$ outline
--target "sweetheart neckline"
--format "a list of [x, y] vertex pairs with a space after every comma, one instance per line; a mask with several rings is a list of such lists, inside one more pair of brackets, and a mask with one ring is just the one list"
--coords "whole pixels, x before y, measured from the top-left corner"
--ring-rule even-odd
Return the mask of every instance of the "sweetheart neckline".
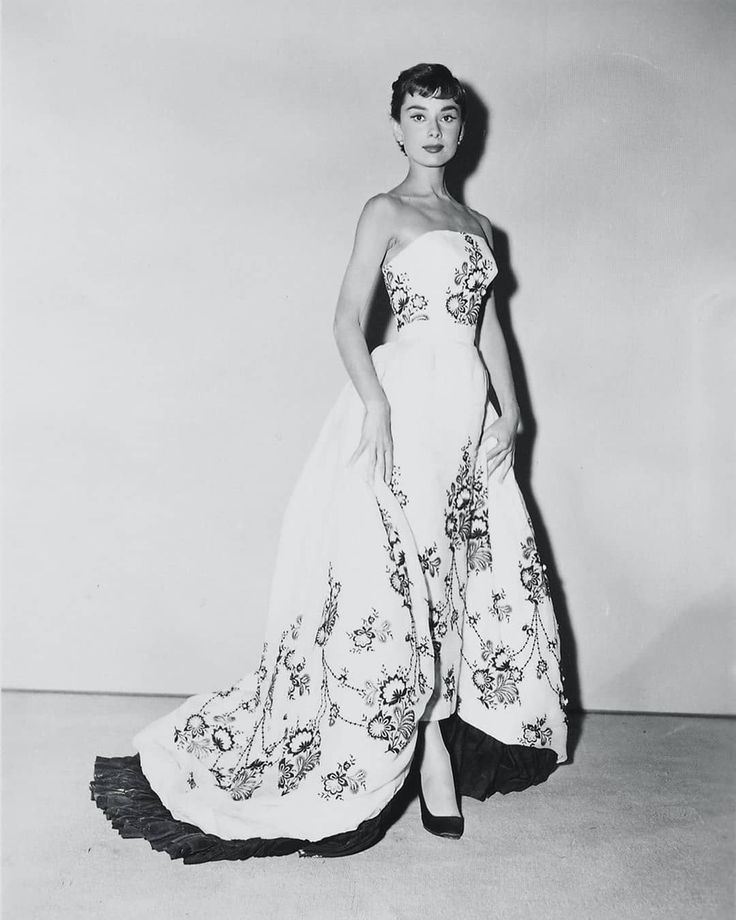
[[485, 235], [468, 231], [449, 228], [436, 228], [424, 232], [415, 237], [395, 255], [381, 266], [383, 271], [418, 241], [423, 238], [432, 234], [441, 233], [450, 233], [471, 236], [482, 240], [493, 254], [493, 251], [487, 241]]

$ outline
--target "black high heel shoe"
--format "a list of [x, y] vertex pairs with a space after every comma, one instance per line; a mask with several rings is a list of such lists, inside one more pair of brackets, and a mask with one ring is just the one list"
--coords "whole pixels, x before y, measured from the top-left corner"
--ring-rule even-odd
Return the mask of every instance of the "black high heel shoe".
[[[422, 822], [425, 829], [431, 833], [445, 838], [458, 839], [464, 834], [464, 817], [460, 815], [435, 815], [427, 808], [423, 793], [421, 779], [421, 773], [417, 769], [417, 782]], [[424, 740], [423, 732], [419, 731], [417, 742], [418, 749], [415, 753], [419, 755], [419, 762], [423, 756]], [[453, 776], [455, 795], [459, 805], [457, 779]]]
[[464, 830], [464, 817], [452, 815], [434, 815], [427, 807], [423, 795], [420, 776], [419, 783], [419, 796], [422, 822], [425, 829], [431, 833], [442, 837], [456, 839], [460, 838], [463, 834]]

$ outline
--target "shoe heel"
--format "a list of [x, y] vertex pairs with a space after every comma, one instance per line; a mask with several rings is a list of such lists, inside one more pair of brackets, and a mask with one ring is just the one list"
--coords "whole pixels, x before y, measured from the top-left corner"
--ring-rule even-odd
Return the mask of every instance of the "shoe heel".
[[451, 839], [459, 839], [462, 835], [464, 831], [464, 817], [453, 815], [434, 815], [427, 807], [422, 790], [420, 777], [419, 784], [419, 796], [421, 817], [424, 828], [431, 833], [435, 835]]

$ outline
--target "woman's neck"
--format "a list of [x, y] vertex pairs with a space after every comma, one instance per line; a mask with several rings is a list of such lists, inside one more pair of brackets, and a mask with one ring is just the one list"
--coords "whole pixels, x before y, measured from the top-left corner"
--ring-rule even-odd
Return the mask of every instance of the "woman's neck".
[[445, 167], [428, 167], [410, 162], [409, 171], [402, 184], [404, 192], [417, 197], [443, 199], [450, 197], [445, 184]]

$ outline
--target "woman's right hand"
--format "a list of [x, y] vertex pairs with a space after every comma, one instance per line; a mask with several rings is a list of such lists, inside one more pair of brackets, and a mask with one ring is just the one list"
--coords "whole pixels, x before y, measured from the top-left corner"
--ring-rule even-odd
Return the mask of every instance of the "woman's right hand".
[[386, 484], [390, 484], [393, 470], [393, 444], [390, 421], [390, 409], [387, 402], [369, 403], [365, 411], [361, 439], [357, 448], [349, 460], [350, 465], [358, 461], [364, 455], [366, 459], [366, 469], [368, 482], [373, 484], [376, 473], [380, 476]]

